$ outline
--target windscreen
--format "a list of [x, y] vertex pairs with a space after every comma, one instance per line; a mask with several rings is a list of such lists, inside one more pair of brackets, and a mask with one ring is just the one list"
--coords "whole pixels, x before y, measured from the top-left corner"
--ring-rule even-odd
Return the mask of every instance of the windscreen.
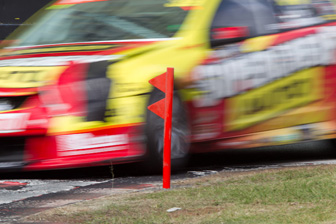
[[70, 4], [77, 1], [67, 0], [71, 3], [60, 4], [58, 1], [44, 10], [42, 14], [34, 25], [16, 38], [16, 46], [36, 45], [94, 41], [119, 40], [165, 38], [172, 37], [179, 29], [188, 12], [182, 7], [178, 7], [166, 0], [101, 0], [79, 1], [80, 3]]

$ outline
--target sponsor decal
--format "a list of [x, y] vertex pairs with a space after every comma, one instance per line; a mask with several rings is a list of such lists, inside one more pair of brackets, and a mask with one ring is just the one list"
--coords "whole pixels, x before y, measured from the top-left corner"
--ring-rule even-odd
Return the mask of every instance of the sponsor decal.
[[81, 134], [73, 134], [67, 135], [57, 136], [57, 142], [59, 146], [59, 156], [68, 156], [88, 154], [116, 151], [119, 150], [126, 150], [125, 144], [126, 146], [129, 142], [127, 134], [111, 135], [96, 136], [91, 133], [83, 133]]
[[323, 27], [318, 29], [317, 33], [289, 41], [279, 45], [273, 46], [264, 51], [242, 54], [207, 65], [203, 65], [196, 67], [193, 74], [198, 81], [197, 86], [203, 93], [201, 99], [195, 102], [195, 106], [201, 107], [217, 105], [223, 98], [232, 97], [252, 89], [258, 88], [279, 79], [285, 78], [298, 71], [317, 66], [329, 65], [334, 64], [336, 60], [335, 56], [336, 42], [336, 27]]
[[289, 109], [295, 108], [304, 105], [322, 98], [321, 76], [325, 68], [319, 67], [299, 72], [293, 75], [277, 81], [265, 86], [228, 99], [228, 105], [231, 110], [236, 112], [234, 113], [230, 113], [226, 122], [227, 126], [227, 131], [239, 130], [248, 127], [265, 120], [272, 118]]
[[56, 79], [56, 77], [66, 68], [62, 66], [63, 67], [4, 67], [0, 68], [0, 87], [4, 87], [27, 88], [38, 87]]
[[212, 60], [209, 64], [201, 65], [195, 68], [193, 74], [196, 81], [196, 85], [200, 92], [193, 102], [195, 107], [207, 107], [219, 105], [226, 98], [228, 103], [226, 109], [229, 108], [230, 112], [225, 122], [227, 131], [232, 131], [244, 129], [260, 122], [274, 117], [290, 109], [304, 105], [322, 98], [321, 92], [324, 70], [323, 66], [335, 64], [336, 60], [335, 56], [336, 42], [336, 26], [316, 28], [313, 32], [309, 32], [300, 37], [282, 42], [277, 45], [273, 45], [262, 51], [242, 53], [242, 49], [231, 46], [213, 52], [218, 57], [216, 61]]
[[29, 118], [30, 114], [26, 113], [15, 113], [11, 114], [0, 114], [0, 133], [9, 133], [25, 131], [27, 126], [27, 122]]

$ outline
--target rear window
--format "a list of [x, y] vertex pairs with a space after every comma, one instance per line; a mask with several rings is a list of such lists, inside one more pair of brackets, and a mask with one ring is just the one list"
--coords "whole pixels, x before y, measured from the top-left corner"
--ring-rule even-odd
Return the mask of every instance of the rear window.
[[[211, 30], [218, 28], [235, 27], [247, 28], [249, 37], [271, 34], [299, 28], [311, 26], [325, 23], [335, 21], [336, 15], [335, 4], [330, 1], [314, 0], [222, 0], [213, 19], [211, 26]], [[214, 34], [211, 33], [211, 39]]]

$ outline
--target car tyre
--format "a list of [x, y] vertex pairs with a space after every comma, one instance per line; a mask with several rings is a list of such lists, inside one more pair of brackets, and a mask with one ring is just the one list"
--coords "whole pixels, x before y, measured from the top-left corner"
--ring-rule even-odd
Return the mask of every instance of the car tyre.
[[[171, 161], [172, 171], [177, 171], [182, 168], [187, 164], [188, 160], [188, 155], [190, 143], [189, 139], [190, 135], [190, 129], [187, 114], [184, 103], [182, 101], [177, 90], [174, 90], [173, 98], [172, 121], [171, 150]], [[162, 171], [163, 164], [164, 130], [164, 120], [152, 112], [147, 109], [145, 131], [147, 147], [147, 151], [146, 156], [147, 156], [146, 165], [151, 171], [157, 172]], [[165, 94], [158, 89], [154, 88], [149, 98], [148, 105], [150, 105], [164, 98]]]

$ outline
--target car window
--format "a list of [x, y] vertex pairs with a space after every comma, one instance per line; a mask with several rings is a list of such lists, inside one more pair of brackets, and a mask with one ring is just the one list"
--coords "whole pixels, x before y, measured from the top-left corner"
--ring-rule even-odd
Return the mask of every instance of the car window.
[[247, 27], [250, 35], [256, 35], [255, 22], [253, 18], [253, 15], [250, 9], [250, 0], [223, 0], [220, 4], [215, 15], [211, 25], [211, 29], [217, 28], [228, 27]]
[[[330, 1], [324, 0], [222, 0], [216, 12], [211, 25], [211, 31], [217, 28], [238, 27], [242, 27], [247, 28], [248, 33], [246, 37], [251, 37], [276, 33], [309, 26], [321, 24], [336, 20], [336, 9], [335, 4]], [[210, 32], [210, 38], [215, 40], [213, 32]]]
[[260, 35], [264, 35], [273, 33], [278, 32], [277, 27], [272, 27], [272, 24], [276, 24], [277, 23], [277, 19], [274, 12], [272, 2], [268, 0], [249, 0], [251, 5], [251, 12], [253, 13], [253, 17], [255, 24], [256, 35], [258, 36]]
[[231, 36], [227, 36], [226, 38], [235, 37], [245, 38], [274, 33], [274, 27], [270, 25], [278, 23], [274, 14], [273, 7], [270, 1], [266, 0], [223, 0], [220, 4], [214, 17], [211, 26], [210, 38], [212, 46], [225, 43], [227, 42], [219, 40], [217, 40], [222, 38], [217, 38], [219, 32], [223, 32], [223, 31], [227, 33], [231, 32]]

